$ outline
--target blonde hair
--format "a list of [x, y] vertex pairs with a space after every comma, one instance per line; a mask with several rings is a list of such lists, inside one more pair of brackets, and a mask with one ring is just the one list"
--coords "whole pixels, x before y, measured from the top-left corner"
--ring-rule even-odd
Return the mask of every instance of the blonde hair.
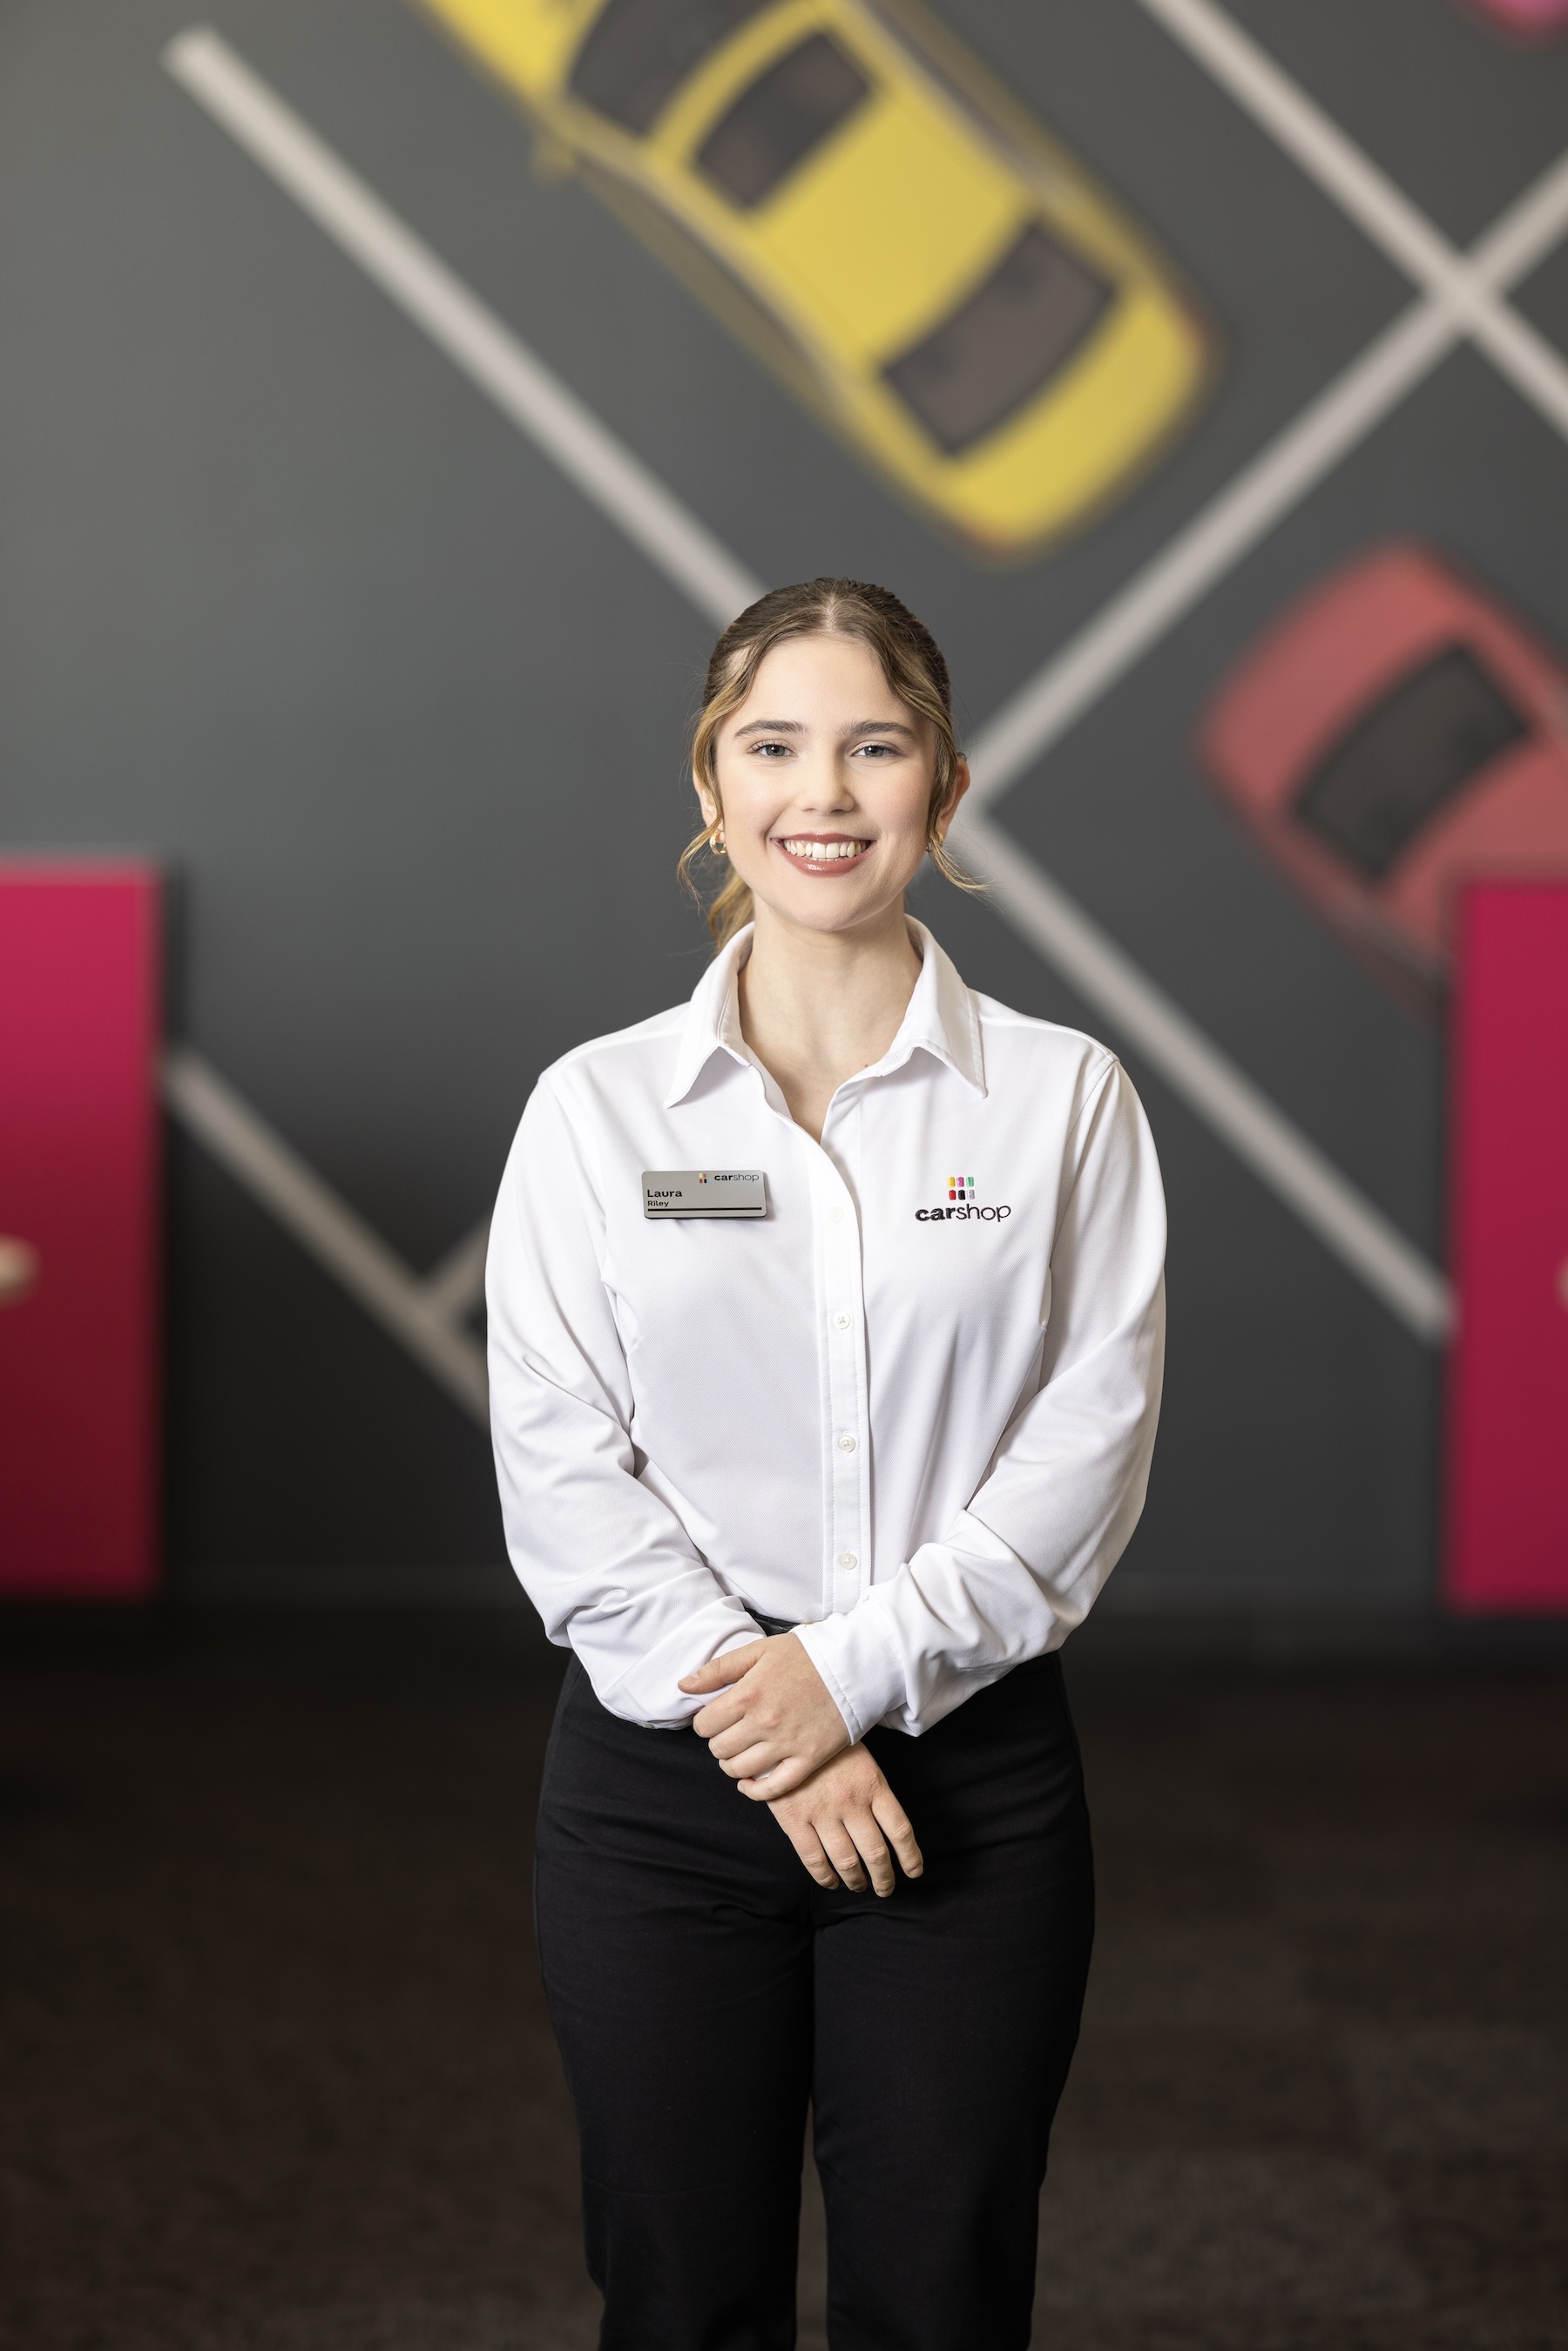
[[[981, 888], [946, 852], [936, 830], [952, 799], [960, 758], [954, 729], [946, 661], [927, 629], [892, 591], [873, 584], [827, 576], [768, 592], [730, 622], [713, 649], [691, 747], [692, 775], [713, 797], [718, 815], [689, 841], [676, 867], [681, 884], [701, 900], [694, 870], [704, 854], [717, 859], [723, 820], [716, 777], [716, 744], [723, 721], [745, 703], [767, 653], [788, 639], [820, 634], [859, 641], [876, 655], [892, 691], [932, 726], [937, 749], [927, 820], [927, 852], [937, 871], [961, 889]], [[750, 887], [733, 872], [706, 906], [715, 946], [721, 948], [754, 917]]]

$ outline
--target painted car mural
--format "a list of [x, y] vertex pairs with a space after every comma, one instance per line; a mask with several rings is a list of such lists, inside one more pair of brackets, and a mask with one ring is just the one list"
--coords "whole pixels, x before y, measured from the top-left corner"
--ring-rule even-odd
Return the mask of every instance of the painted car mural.
[[1483, 13], [1513, 31], [1538, 36], [1568, 26], [1568, 0], [1472, 0], [1472, 4]]
[[1479, 876], [1568, 872], [1568, 673], [1519, 619], [1427, 549], [1398, 544], [1367, 554], [1311, 591], [1252, 649], [1221, 688], [1202, 723], [1201, 762], [1266, 856], [1300, 889], [1364, 964], [1408, 1005], [1430, 1011], [1445, 982], [1458, 886]]
[[575, 170], [776, 372], [934, 520], [978, 555], [1008, 560], [1040, 551], [1126, 491], [1192, 417], [1214, 374], [1218, 340], [1199, 306], [1149, 240], [1095, 188], [1085, 172], [940, 26], [859, 0], [424, 0], [424, 5], [521, 99], [544, 135], [543, 160]]

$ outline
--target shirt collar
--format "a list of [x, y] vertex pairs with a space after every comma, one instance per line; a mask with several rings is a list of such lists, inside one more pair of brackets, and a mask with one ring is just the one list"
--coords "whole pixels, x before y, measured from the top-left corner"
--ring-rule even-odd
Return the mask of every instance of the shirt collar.
[[[986, 1092], [982, 1040], [974, 1000], [952, 962], [924, 924], [907, 917], [911, 935], [922, 959], [920, 973], [900, 1029], [883, 1058], [863, 1074], [886, 1074], [905, 1062], [920, 1048], [939, 1058], [979, 1094]], [[738, 1007], [738, 974], [750, 950], [753, 926], [747, 925], [720, 951], [693, 993], [683, 1027], [673, 1081], [664, 1105], [673, 1108], [685, 1099], [715, 1053], [723, 1050], [748, 1068], [757, 1065], [742, 1037]]]

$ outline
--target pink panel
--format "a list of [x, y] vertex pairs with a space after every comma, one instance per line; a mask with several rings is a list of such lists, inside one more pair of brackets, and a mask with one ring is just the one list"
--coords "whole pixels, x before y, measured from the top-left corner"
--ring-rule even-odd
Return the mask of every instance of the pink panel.
[[152, 1590], [157, 1570], [159, 1130], [154, 1083], [159, 1018], [159, 885], [153, 872], [132, 864], [0, 864], [0, 1594], [36, 1599], [136, 1599]]
[[1450, 1385], [1448, 1596], [1457, 1609], [1568, 1612], [1568, 883], [1480, 883], [1465, 893], [1459, 921], [1452, 1157], [1453, 1254], [1461, 1306]]

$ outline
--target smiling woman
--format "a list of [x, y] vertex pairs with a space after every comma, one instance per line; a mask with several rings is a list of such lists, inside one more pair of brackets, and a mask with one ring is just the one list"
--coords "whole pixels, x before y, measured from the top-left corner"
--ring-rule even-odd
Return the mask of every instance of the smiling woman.
[[[881, 673], [869, 690], [886, 703], [880, 724], [868, 716], [852, 720], [863, 769], [886, 758], [893, 743], [915, 743], [908, 720], [923, 721], [929, 742], [930, 772], [925, 794], [923, 852], [947, 880], [968, 891], [980, 887], [946, 851], [945, 836], [968, 780], [952, 720], [950, 679], [945, 657], [924, 624], [891, 592], [873, 584], [827, 576], [770, 591], [737, 618], [722, 634], [710, 658], [690, 757], [706, 822], [684, 852], [677, 874], [692, 889], [702, 855], [730, 858], [732, 870], [706, 910], [716, 946], [722, 947], [754, 917], [753, 888], [727, 845], [716, 749], [727, 721], [749, 700], [763, 664], [777, 649], [804, 639], [835, 639], [862, 648]], [[804, 827], [791, 837], [801, 862], [841, 861], [855, 845], [840, 834], [814, 839]], [[792, 747], [800, 729], [772, 727], [760, 716], [743, 731], [760, 758], [777, 758], [769, 736]]]
[[831, 2250], [830, 2339], [872, 2351], [1020, 2351], [1030, 2334], [1039, 2187], [1082, 2001], [1092, 1914], [1087, 1814], [1057, 1654], [1123, 1550], [1141, 1510], [1157, 1415], [1163, 1344], [1164, 1206], [1148, 1129], [1124, 1072], [1101, 1046], [972, 994], [904, 901], [927, 855], [962, 883], [942, 843], [969, 778], [954, 736], [947, 668], [927, 630], [884, 588], [822, 578], [759, 599], [714, 649], [692, 758], [704, 823], [682, 866], [710, 851], [731, 867], [709, 913], [718, 952], [690, 1005], [580, 1049], [544, 1075], [524, 1115], [493, 1222], [487, 1288], [493, 1426], [510, 1553], [553, 1638], [573, 1650], [547, 1763], [536, 1851], [539, 1955], [580, 2129], [589, 2265], [605, 2293], [604, 2351], [708, 2345], [779, 2351], [791, 2343], [802, 2134], [810, 2099]]

